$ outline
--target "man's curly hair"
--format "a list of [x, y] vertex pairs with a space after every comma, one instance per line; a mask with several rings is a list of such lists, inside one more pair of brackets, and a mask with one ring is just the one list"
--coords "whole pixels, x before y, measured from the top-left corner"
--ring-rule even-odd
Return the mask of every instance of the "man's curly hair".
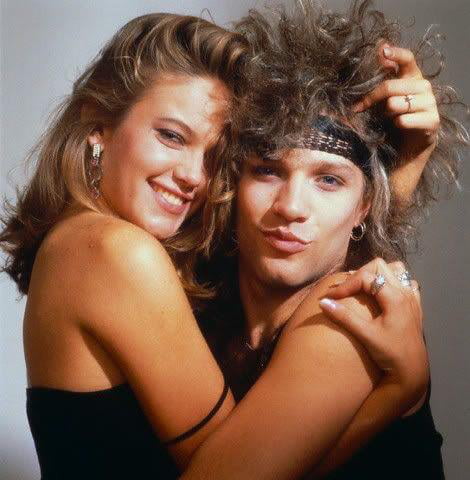
[[[383, 13], [373, 9], [371, 0], [355, 0], [347, 14], [334, 13], [313, 0], [298, 0], [290, 7], [274, 7], [265, 12], [252, 10], [234, 26], [236, 30], [248, 39], [251, 50], [247, 82], [250, 87], [234, 122], [239, 140], [231, 167], [233, 181], [229, 182], [225, 198], [234, 198], [241, 162], [252, 152], [265, 156], [298, 145], [301, 138], [319, 115], [327, 115], [353, 129], [369, 147], [372, 178], [366, 180], [365, 192], [373, 203], [366, 222], [368, 231], [361, 242], [351, 242], [348, 263], [351, 268], [377, 255], [388, 260], [403, 259], [410, 246], [414, 245], [417, 222], [423, 215], [431, 201], [437, 198], [439, 186], [456, 184], [460, 153], [468, 144], [467, 132], [454, 117], [454, 107], [459, 104], [453, 88], [437, 83], [443, 65], [441, 53], [433, 47], [433, 37], [431, 29], [412, 49], [425, 78], [431, 83], [438, 105], [441, 121], [436, 148], [426, 167], [412, 200], [406, 209], [395, 200], [389, 184], [389, 175], [400, 159], [397, 152], [397, 132], [391, 121], [377, 107], [358, 114], [353, 111], [353, 106], [382, 82], [396, 74], [381, 66], [378, 53], [384, 43], [404, 47], [399, 22], [387, 20]], [[434, 72], [425, 72], [433, 67]]]

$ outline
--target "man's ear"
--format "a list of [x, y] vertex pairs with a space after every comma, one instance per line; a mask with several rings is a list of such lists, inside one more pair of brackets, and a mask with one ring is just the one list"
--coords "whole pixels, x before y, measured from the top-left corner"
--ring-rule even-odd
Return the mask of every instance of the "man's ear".
[[362, 204], [358, 210], [357, 216], [355, 224], [357, 226], [363, 222], [367, 216], [370, 210], [371, 206], [371, 201], [372, 200], [368, 199], [362, 202]]

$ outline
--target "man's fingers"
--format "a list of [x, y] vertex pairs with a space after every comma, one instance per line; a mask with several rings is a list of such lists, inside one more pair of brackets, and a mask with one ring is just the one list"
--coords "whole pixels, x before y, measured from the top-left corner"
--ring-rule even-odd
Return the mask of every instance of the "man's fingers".
[[414, 55], [412, 51], [408, 49], [392, 46], [386, 45], [383, 49], [383, 55], [387, 60], [395, 62], [398, 64], [398, 77], [403, 79], [408, 78], [422, 78], [422, 73], [417, 63]]

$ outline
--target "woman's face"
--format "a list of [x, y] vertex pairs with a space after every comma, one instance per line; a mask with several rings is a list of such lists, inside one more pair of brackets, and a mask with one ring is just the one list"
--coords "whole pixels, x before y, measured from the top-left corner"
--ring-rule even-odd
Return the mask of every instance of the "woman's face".
[[207, 179], [204, 169], [204, 155], [215, 143], [223, 125], [229, 93], [224, 84], [217, 79], [164, 74], [159, 76], [142, 98], [132, 106], [122, 121], [115, 128], [106, 128], [100, 133], [94, 132], [89, 139], [89, 144], [100, 143], [103, 148], [102, 159], [103, 176], [100, 184], [101, 199], [114, 214], [144, 229], [159, 239], [165, 239], [175, 234], [185, 218], [201, 205]]
[[305, 149], [288, 150], [281, 160], [263, 160], [253, 155], [244, 166], [238, 188], [237, 205], [237, 234], [241, 266], [250, 271], [260, 282], [276, 287], [299, 287], [317, 280], [330, 271], [341, 266], [345, 259], [352, 229], [362, 221], [366, 214], [368, 207], [363, 201], [364, 178], [361, 170], [350, 160], [335, 154]]

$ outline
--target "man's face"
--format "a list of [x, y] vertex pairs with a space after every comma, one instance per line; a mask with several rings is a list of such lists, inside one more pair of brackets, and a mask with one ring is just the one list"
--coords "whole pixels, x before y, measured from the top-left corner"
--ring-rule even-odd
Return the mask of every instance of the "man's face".
[[303, 286], [316, 280], [332, 270], [341, 267], [345, 259], [352, 229], [360, 223], [366, 215], [368, 206], [363, 203], [364, 178], [362, 171], [348, 159], [335, 154], [298, 148], [290, 150], [279, 160], [262, 159], [253, 155], [244, 165], [238, 189], [236, 226], [239, 246], [240, 263], [242, 270], [255, 277], [264, 284], [279, 288], [294, 288]]

